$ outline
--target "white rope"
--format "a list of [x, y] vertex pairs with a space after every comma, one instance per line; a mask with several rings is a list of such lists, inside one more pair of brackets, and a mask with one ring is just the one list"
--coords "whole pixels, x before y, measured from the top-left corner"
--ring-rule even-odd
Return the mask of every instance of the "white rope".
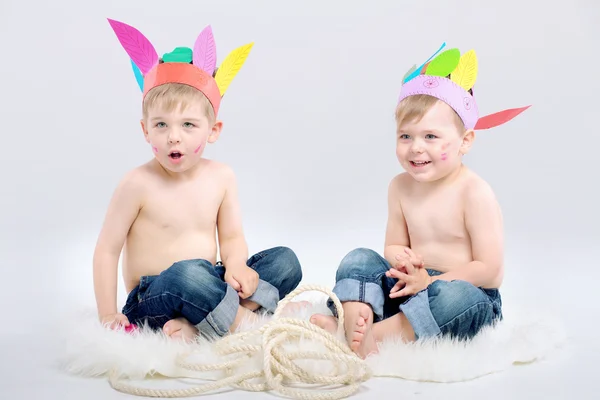
[[[334, 400], [348, 397], [358, 391], [360, 385], [373, 375], [365, 361], [352, 352], [347, 343], [308, 321], [297, 319], [280, 317], [285, 306], [296, 296], [307, 291], [319, 291], [325, 293], [333, 300], [338, 316], [338, 335], [344, 338], [344, 318], [342, 305], [336, 295], [327, 289], [317, 286], [307, 285], [298, 288], [280, 302], [271, 321], [263, 325], [260, 329], [228, 335], [215, 343], [216, 352], [223, 357], [236, 356], [231, 360], [216, 364], [200, 364], [190, 363], [185, 360], [194, 353], [179, 355], [176, 361], [180, 367], [190, 371], [222, 371], [225, 376], [218, 380], [194, 387], [181, 389], [162, 389], [140, 388], [124, 382], [116, 370], [111, 370], [109, 377], [110, 385], [117, 391], [139, 396], [169, 398], [195, 396], [226, 387], [232, 387], [248, 391], [272, 391], [295, 399], [308, 400]], [[293, 352], [285, 351], [284, 346], [307, 339], [321, 342], [329, 352], [322, 352], [298, 350]], [[333, 371], [326, 375], [321, 371], [310, 371], [299, 366], [294, 360], [326, 360], [333, 364]], [[262, 351], [263, 355], [262, 370], [235, 373], [238, 369], [242, 368]], [[312, 385], [308, 387], [316, 390], [299, 389], [290, 386], [299, 384]], [[332, 389], [326, 389], [322, 385], [343, 385]], [[261, 344], [250, 344], [255, 340]], [[261, 382], [251, 383], [257, 379]]]

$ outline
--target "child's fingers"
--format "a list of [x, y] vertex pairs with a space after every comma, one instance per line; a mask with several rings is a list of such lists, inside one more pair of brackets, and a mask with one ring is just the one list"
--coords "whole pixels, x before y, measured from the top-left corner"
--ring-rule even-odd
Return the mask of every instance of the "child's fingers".
[[239, 294], [242, 299], [245, 299], [251, 296], [252, 292], [252, 282], [249, 278], [248, 276], [243, 276], [239, 278], [238, 279], [239, 283], [241, 287], [240, 286], [240, 290]]
[[240, 297], [243, 299], [245, 299], [251, 296], [252, 294], [250, 286], [246, 284], [242, 284], [241, 290], [239, 293]]
[[241, 287], [241, 285], [237, 279], [234, 277], [232, 276], [228, 279], [226, 279], [227, 283], [228, 283], [232, 286], [234, 290], [239, 291]]
[[126, 327], [130, 325], [130, 323], [128, 319], [124, 314], [120, 314], [118, 317], [119, 323]]
[[411, 262], [405, 262], [404, 265], [408, 274], [410, 275], [414, 274], [415, 268]]
[[409, 275], [398, 270], [394, 269], [391, 269], [386, 272], [386, 276], [390, 277], [391, 278], [395, 278], [400, 280], [404, 283], [408, 282], [410, 279]]
[[409, 258], [410, 263], [417, 267], [422, 267], [424, 266], [424, 262], [422, 257], [421, 256], [417, 256], [412, 249], [408, 248], [405, 248], [405, 251]]
[[412, 294], [411, 292], [411, 288], [407, 287], [405, 287], [405, 288], [397, 292], [390, 294], [390, 298], [395, 298], [408, 296], [408, 295]]
[[392, 288], [390, 291], [390, 293], [392, 293], [396, 292], [401, 289], [406, 285], [405, 282], [401, 281], [398, 281]]
[[405, 253], [410, 257], [408, 258], [415, 259], [416, 257], [416, 256], [414, 252], [410, 248], [406, 247], [404, 251], [405, 251]]

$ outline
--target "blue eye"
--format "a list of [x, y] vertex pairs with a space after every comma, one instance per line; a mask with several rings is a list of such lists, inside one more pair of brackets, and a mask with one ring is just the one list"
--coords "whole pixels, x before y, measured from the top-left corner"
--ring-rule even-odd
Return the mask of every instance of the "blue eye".
[[428, 134], [424, 137], [427, 139], [435, 139], [438, 137], [432, 134]]
[[167, 125], [163, 122], [157, 122], [155, 126], [159, 128], [165, 127]]
[[184, 126], [187, 128], [191, 128], [195, 127], [195, 125], [191, 123], [187, 122], [183, 124], [185, 125]]

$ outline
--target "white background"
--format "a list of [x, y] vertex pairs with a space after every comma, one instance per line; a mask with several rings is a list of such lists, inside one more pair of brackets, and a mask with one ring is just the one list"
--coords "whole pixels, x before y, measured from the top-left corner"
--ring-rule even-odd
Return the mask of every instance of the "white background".
[[[216, 40], [219, 64], [233, 48], [254, 40], [253, 51], [222, 102], [223, 132], [219, 141], [207, 149], [206, 156], [228, 163], [237, 171], [246, 234], [251, 253], [280, 244], [295, 249], [304, 268], [304, 282], [332, 286], [336, 267], [344, 254], [358, 246], [382, 251], [386, 214], [386, 193], [389, 180], [401, 170], [395, 157], [393, 112], [404, 71], [428, 58], [443, 42], [464, 52], [474, 47], [480, 60], [476, 94], [481, 114], [532, 104], [530, 109], [502, 127], [480, 132], [465, 163], [491, 183], [503, 208], [506, 232], [506, 278], [502, 294], [507, 307], [532, 307], [556, 312], [565, 322], [574, 346], [561, 362], [551, 360], [465, 385], [421, 387], [397, 379], [381, 387], [370, 383], [368, 395], [422, 391], [420, 398], [442, 392], [464, 399], [490, 389], [487, 398], [526, 398], [525, 391], [547, 398], [562, 398], [575, 390], [577, 398], [589, 398], [598, 351], [597, 336], [598, 305], [595, 294], [598, 277], [598, 157], [600, 150], [598, 124], [598, 49], [600, 6], [592, 1], [549, 2], [519, 1], [487, 2], [462, 0], [440, 1], [172, 1], [102, 1], [0, 1], [0, 109], [2, 137], [0, 219], [0, 303], [2, 307], [0, 389], [2, 399], [49, 398], [60, 392], [62, 398], [78, 398], [98, 389], [102, 399], [119, 398], [104, 381], [86, 381], [63, 376], [49, 369], [54, 356], [55, 325], [71, 313], [93, 307], [92, 253], [110, 196], [122, 174], [152, 157], [140, 128], [141, 96], [127, 57], [107, 21], [107, 17], [133, 25], [147, 36], [161, 55], [177, 46], [190, 46], [202, 28], [211, 23]], [[507, 379], [521, 389], [507, 389]], [[120, 284], [121, 305], [125, 295]]]

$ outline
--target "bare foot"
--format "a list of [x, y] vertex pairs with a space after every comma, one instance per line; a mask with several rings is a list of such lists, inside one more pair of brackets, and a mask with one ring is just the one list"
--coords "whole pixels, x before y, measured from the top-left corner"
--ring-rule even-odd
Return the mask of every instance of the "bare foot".
[[373, 319], [373, 312], [368, 304], [357, 302], [344, 302], [343, 305], [345, 320], [344, 326], [346, 334], [346, 338], [351, 349], [361, 358], [365, 358], [372, 353], [376, 353], [378, 349], [377, 345], [372, 333]]
[[337, 319], [333, 316], [320, 314], [316, 314], [310, 317], [310, 322], [313, 324], [323, 329], [332, 335], [336, 335], [338, 327]]
[[163, 332], [168, 336], [175, 339], [181, 339], [187, 342], [193, 341], [198, 334], [198, 329], [190, 323], [187, 319], [183, 318], [176, 318], [168, 321], [163, 327]]

